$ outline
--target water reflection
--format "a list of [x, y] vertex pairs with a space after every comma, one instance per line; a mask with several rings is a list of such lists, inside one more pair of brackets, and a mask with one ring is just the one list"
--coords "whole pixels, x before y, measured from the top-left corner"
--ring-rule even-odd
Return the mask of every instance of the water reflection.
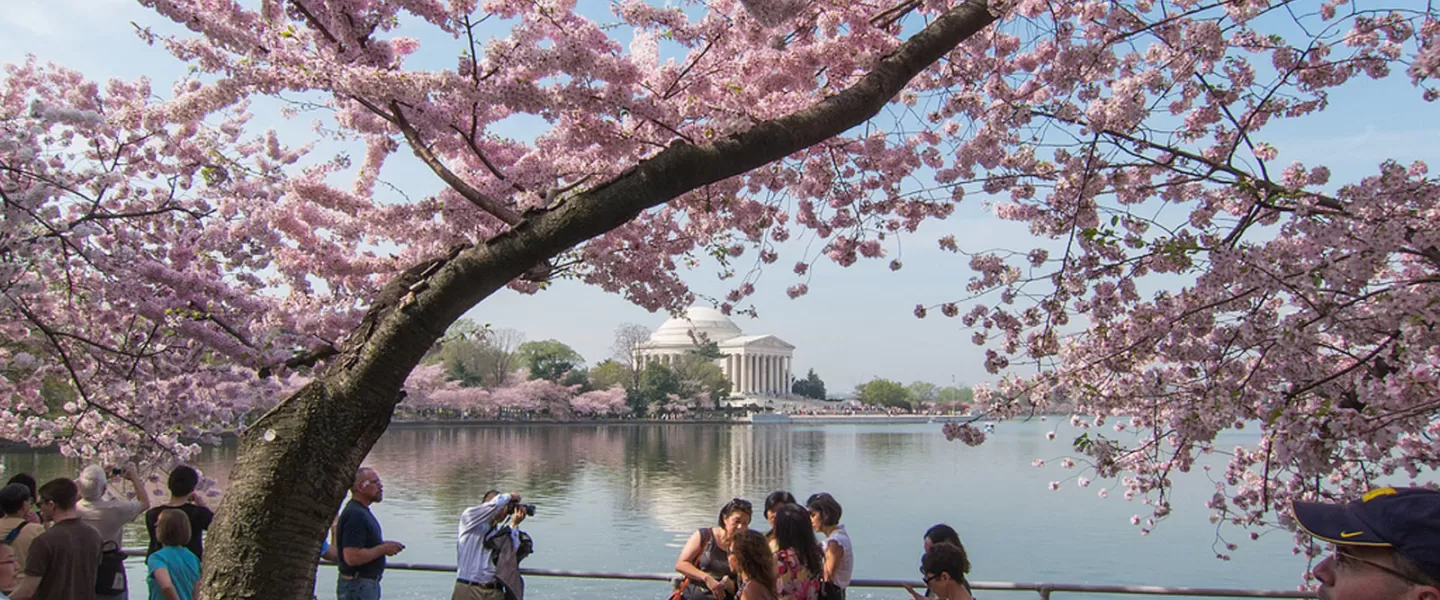
[[[1074, 473], [1029, 467], [1032, 459], [1066, 453], [1065, 441], [1079, 434], [1061, 424], [1058, 442], [1044, 441], [1056, 423], [1006, 423], [981, 448], [947, 443], [932, 425], [745, 426], [656, 424], [532, 425], [395, 428], [382, 437], [366, 461], [386, 478], [386, 501], [373, 507], [387, 535], [408, 545], [398, 560], [422, 563], [454, 563], [457, 515], [491, 488], [520, 492], [540, 509], [524, 526], [536, 539], [537, 554], [526, 562], [529, 567], [644, 572], [669, 572], [679, 546], [696, 528], [714, 523], [719, 506], [736, 495], [758, 501], [774, 489], [787, 489], [802, 499], [818, 490], [832, 492], [844, 506], [844, 520], [855, 543], [857, 577], [912, 578], [924, 528], [945, 521], [959, 528], [974, 558], [976, 580], [1039, 580], [1105, 583], [1284, 588], [1293, 586], [1304, 566], [1291, 556], [1283, 533], [1241, 548], [1245, 560], [1232, 564], [1212, 560], [1214, 531], [1202, 506], [1214, 486], [1197, 472], [1177, 481], [1176, 515], [1145, 539], [1124, 524], [1144, 506], [1096, 498], [1097, 486], [1083, 490], [1069, 483], [1060, 492], [1048, 492], [1045, 483]], [[662, 596], [668, 591], [654, 584], [538, 580], [531, 585], [536, 598], [621, 598]], [[386, 575], [386, 598], [432, 598], [447, 595], [451, 583], [443, 574], [398, 572]], [[7, 475], [28, 470], [41, 479], [73, 475], [80, 465], [55, 454], [20, 453], [2, 456]], [[206, 449], [195, 462], [223, 485], [236, 455], [233, 445]], [[334, 570], [321, 570], [318, 597], [332, 597]], [[127, 529], [127, 546], [144, 543], [143, 528]], [[131, 561], [132, 577], [144, 578], [139, 561]]]

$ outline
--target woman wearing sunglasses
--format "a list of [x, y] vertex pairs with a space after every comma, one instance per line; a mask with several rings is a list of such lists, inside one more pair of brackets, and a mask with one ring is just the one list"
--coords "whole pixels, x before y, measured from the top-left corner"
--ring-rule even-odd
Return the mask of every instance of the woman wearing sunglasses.
[[675, 566], [675, 570], [686, 577], [685, 586], [680, 590], [680, 597], [684, 600], [728, 600], [733, 598], [736, 589], [735, 576], [731, 571], [729, 556], [732, 541], [739, 532], [748, 529], [752, 516], [752, 506], [750, 502], [736, 497], [723, 506], [719, 513], [719, 526], [703, 528], [692, 534], [681, 551]]

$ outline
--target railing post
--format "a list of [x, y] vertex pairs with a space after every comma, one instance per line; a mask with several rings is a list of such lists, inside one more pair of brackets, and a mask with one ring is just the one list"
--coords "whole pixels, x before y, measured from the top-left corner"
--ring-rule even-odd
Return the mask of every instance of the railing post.
[[1046, 584], [1042, 584], [1037, 586], [1036, 590], [1041, 600], [1051, 600], [1051, 596], [1052, 590], [1050, 585]]

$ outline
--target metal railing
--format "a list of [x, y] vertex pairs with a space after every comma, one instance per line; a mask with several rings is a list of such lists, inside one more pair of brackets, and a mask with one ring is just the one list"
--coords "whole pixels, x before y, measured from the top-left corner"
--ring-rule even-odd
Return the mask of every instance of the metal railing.
[[[1235, 589], [1161, 586], [1105, 585], [1089, 584], [989, 581], [971, 581], [971, 589], [986, 591], [1029, 591], [1037, 593], [1041, 600], [1050, 600], [1053, 593], [1070, 593], [1207, 597], [1309, 599], [1319, 597], [1314, 591]], [[611, 580], [652, 581], [673, 584], [682, 578], [678, 573], [645, 573], [523, 568], [519, 570], [523, 576]], [[908, 585], [922, 591], [925, 585], [919, 581], [887, 579], [852, 579], [850, 588], [902, 588]], [[423, 563], [387, 562], [385, 570], [456, 573], [456, 565]], [[145, 548], [128, 548], [123, 551], [130, 556], [144, 556]], [[334, 566], [335, 563], [321, 561], [322, 566]]]

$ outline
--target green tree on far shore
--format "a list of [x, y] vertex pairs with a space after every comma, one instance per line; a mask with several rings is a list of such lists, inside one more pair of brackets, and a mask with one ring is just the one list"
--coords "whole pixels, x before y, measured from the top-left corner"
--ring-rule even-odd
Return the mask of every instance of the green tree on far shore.
[[875, 406], [908, 410], [913, 410], [913, 400], [910, 391], [903, 385], [897, 382], [881, 378], [875, 378], [868, 382], [857, 386], [855, 391], [857, 399], [864, 404]]
[[557, 382], [564, 380], [571, 371], [583, 364], [584, 358], [567, 345], [556, 340], [547, 340], [527, 342], [521, 345], [517, 351], [521, 364], [529, 370], [529, 379], [544, 379]]
[[589, 382], [596, 389], [606, 389], [617, 386], [621, 386], [628, 390], [635, 390], [639, 385], [630, 367], [612, 359], [606, 359], [589, 370]]
[[808, 398], [819, 400], [827, 400], [827, 394], [824, 381], [817, 375], [812, 367], [805, 378], [797, 379], [794, 383], [791, 390], [793, 394]]

